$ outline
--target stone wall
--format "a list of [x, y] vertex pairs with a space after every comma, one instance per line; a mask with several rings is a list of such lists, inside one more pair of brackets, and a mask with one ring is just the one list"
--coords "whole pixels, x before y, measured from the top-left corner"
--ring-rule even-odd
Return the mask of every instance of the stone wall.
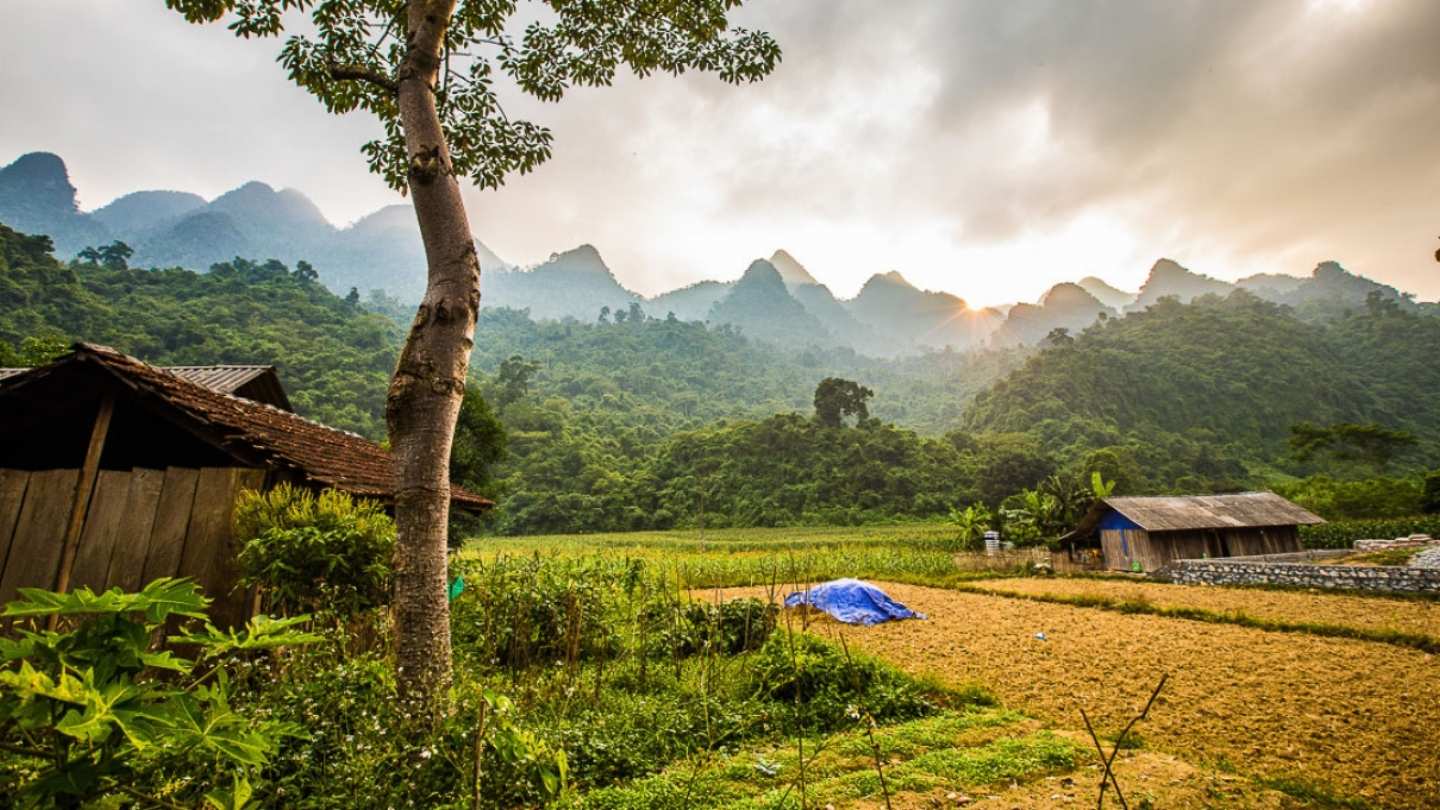
[[1230, 585], [1270, 585], [1315, 588], [1440, 594], [1440, 570], [1397, 566], [1348, 566], [1276, 561], [1260, 557], [1175, 561], [1155, 573], [1156, 577], [1183, 584]]

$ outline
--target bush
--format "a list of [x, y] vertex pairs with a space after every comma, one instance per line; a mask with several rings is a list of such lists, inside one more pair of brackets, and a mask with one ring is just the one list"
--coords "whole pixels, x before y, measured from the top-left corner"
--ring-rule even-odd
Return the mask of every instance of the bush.
[[1325, 549], [1351, 548], [1356, 540], [1369, 538], [1386, 539], [1400, 537], [1418, 533], [1440, 536], [1440, 515], [1423, 515], [1411, 517], [1381, 520], [1357, 520], [1337, 521], [1319, 525], [1300, 527], [1301, 542], [1306, 548]]
[[[4, 618], [19, 621], [17, 638], [0, 639], [0, 778], [0, 793], [24, 807], [79, 807], [97, 799], [127, 796], [145, 805], [240, 807], [246, 804], [256, 772], [268, 763], [284, 738], [301, 734], [301, 726], [258, 714], [249, 717], [230, 708], [230, 695], [239, 664], [247, 654], [284, 645], [308, 644], [317, 638], [291, 629], [307, 617], [279, 620], [255, 616], [242, 631], [221, 631], [204, 621], [209, 601], [191, 581], [162, 578], [129, 595], [116, 588], [97, 595], [86, 587], [65, 595], [37, 589], [21, 589], [22, 598], [5, 606]], [[183, 631], [168, 638], [194, 652], [194, 661], [157, 648], [155, 640], [168, 624]], [[61, 617], [60, 631], [39, 631], [25, 622]]]
[[759, 695], [778, 702], [797, 714], [781, 712], [777, 719], [789, 724], [798, 719], [805, 733], [827, 732], [853, 722], [865, 711], [880, 722], [918, 718], [939, 710], [930, 693], [918, 682], [893, 667], [871, 658], [848, 655], [839, 647], [804, 633], [774, 634], [759, 651], [753, 669], [754, 687]]
[[1429, 473], [1425, 476], [1421, 506], [1421, 511], [1426, 514], [1440, 514], [1440, 469]]
[[324, 490], [317, 496], [307, 490], [282, 484], [266, 492], [244, 491], [237, 500], [235, 518], [236, 535], [241, 544], [238, 556], [242, 584], [261, 586], [269, 603], [276, 612], [327, 612], [347, 617], [388, 602], [396, 527], [378, 503], [333, 490]]
[[500, 558], [488, 564], [478, 560], [461, 561], [451, 569], [466, 582], [464, 592], [452, 605], [452, 643], [457, 655], [473, 666], [523, 669], [534, 665], [561, 662], [573, 664], [585, 659], [610, 658], [619, 651], [620, 639], [615, 627], [627, 596], [635, 596], [644, 585], [643, 566], [639, 561], [585, 560], [546, 560], [531, 558]]
[[775, 630], [778, 606], [755, 598], [734, 599], [717, 604], [701, 600], [677, 600], [672, 594], [666, 594], [647, 602], [642, 618], [649, 628], [646, 653], [652, 657], [689, 656], [712, 651], [721, 655], [733, 655], [759, 649]]
[[1302, 480], [1283, 483], [1275, 487], [1276, 492], [1323, 517], [1334, 520], [1349, 519], [1384, 519], [1410, 516], [1422, 511], [1422, 487], [1418, 479], [1381, 477], [1361, 480], [1341, 480], [1318, 474]]
[[[288, 740], [259, 777], [258, 787], [277, 799], [265, 807], [305, 810], [346, 810], [357, 807], [401, 807], [450, 809], [540, 807], [555, 799], [568, 775], [565, 754], [521, 722], [511, 701], [460, 671], [450, 711], [433, 724], [423, 712], [403, 702], [396, 690], [391, 665], [382, 654], [346, 655], [339, 630], [329, 643], [308, 650], [287, 662], [286, 672], [250, 699], [273, 716], [306, 727], [308, 735]], [[479, 802], [474, 805], [477, 743], [481, 743]]]

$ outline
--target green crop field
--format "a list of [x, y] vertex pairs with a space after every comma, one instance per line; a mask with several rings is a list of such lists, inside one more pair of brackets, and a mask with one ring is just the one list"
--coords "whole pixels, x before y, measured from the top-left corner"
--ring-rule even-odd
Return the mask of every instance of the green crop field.
[[1004, 555], [980, 565], [957, 565], [957, 561], [971, 557], [962, 552], [953, 526], [931, 523], [856, 527], [719, 529], [474, 538], [467, 543], [461, 557], [483, 561], [519, 556], [566, 558], [592, 557], [639, 560], [687, 588], [697, 588], [803, 582], [846, 577], [873, 578], [935, 585], [972, 576], [970, 569], [993, 572], [1024, 568], [1016, 556]]

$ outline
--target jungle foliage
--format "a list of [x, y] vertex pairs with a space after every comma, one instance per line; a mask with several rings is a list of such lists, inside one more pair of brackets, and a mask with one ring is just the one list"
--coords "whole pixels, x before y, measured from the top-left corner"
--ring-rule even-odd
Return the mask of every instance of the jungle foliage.
[[[637, 303], [620, 318], [535, 322], [522, 310], [484, 309], [452, 463], [453, 479], [500, 502], [488, 526], [505, 534], [730, 526], [841, 525], [947, 517], [951, 510], [984, 503], [997, 522], [1027, 514], [1070, 515], [1071, 508], [1018, 510], [1024, 495], [1055, 474], [1082, 488], [1096, 472], [1120, 494], [1195, 493], [1269, 487], [1330, 518], [1378, 518], [1412, 514], [1424, 508], [1422, 473], [1439, 465], [1440, 369], [1430, 359], [1440, 340], [1440, 320], [1378, 299], [1328, 319], [1301, 319], [1288, 309], [1239, 292], [1182, 305], [1170, 299], [1031, 350], [939, 352], [879, 361], [845, 348], [783, 350], [751, 339], [735, 327], [652, 317]], [[103, 342], [156, 363], [274, 362], [301, 414], [378, 439], [383, 434], [383, 397], [408, 308], [379, 293], [342, 299], [316, 284], [307, 267], [235, 260], [204, 273], [125, 268], [123, 250], [95, 251], [95, 261], [62, 265], [50, 256], [48, 240], [0, 228], [0, 364], [43, 363], [76, 338]]]

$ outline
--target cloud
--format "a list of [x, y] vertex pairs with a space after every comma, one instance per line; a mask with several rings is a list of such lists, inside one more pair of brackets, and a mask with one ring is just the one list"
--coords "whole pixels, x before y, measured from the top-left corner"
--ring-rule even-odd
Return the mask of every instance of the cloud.
[[[1432, 256], [1440, 230], [1440, 101], [1440, 4], [1425, 0], [1245, 0], [933, 2], [751, 0], [736, 22], [773, 31], [786, 53], [778, 71], [764, 83], [736, 88], [705, 75], [618, 81], [613, 88], [577, 90], [558, 105], [513, 99], [513, 110], [555, 128], [556, 158], [498, 192], [466, 193], [478, 234], [501, 255], [527, 262], [584, 241], [598, 245], [622, 279], [650, 293], [705, 277], [734, 278], [755, 257], [784, 246], [839, 292], [852, 294], [872, 272], [897, 268], [922, 286], [947, 289], [978, 303], [1035, 298], [1054, 282], [1094, 272], [1132, 288], [1162, 254], [1223, 278], [1259, 271], [1302, 273], [1325, 258], [1431, 298], [1440, 296], [1440, 270]], [[93, 13], [57, 14], [42, 0], [19, 0], [0, 39], [21, 87], [7, 103], [24, 124], [0, 131], [0, 155], [47, 147], [67, 157], [88, 205], [135, 187], [166, 185], [215, 194], [252, 177], [304, 189], [336, 220], [349, 220], [390, 199], [382, 184], [365, 174], [357, 146], [372, 130], [362, 118], [335, 119], [288, 85], [272, 60], [275, 43], [234, 42], [222, 31], [189, 29], [162, 9], [119, 12], [96, 0]], [[65, 60], [40, 54], [49, 31], [67, 42]]]

